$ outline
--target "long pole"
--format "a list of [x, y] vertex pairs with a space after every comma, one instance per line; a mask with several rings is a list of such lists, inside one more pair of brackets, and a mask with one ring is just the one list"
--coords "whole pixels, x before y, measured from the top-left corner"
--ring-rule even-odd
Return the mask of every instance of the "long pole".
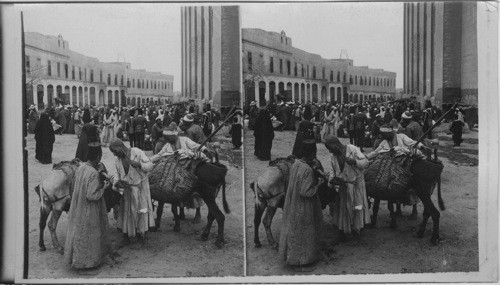
[[200, 145], [197, 149], [197, 151], [200, 151], [203, 146], [222, 128], [227, 121], [233, 117], [236, 113], [235, 111], [233, 112], [234, 108], [235, 109], [234, 105], [233, 107], [228, 114], [228, 115], [221, 125], [220, 123], [218, 128], [211, 133]]
[[451, 108], [436, 121], [434, 125], [430, 128], [418, 139], [416, 144], [412, 147], [415, 148], [416, 148], [419, 143], [423, 141], [423, 140], [440, 122], [452, 111], [457, 107], [458, 103], [457, 101]]
[[[24, 218], [24, 248], [28, 249], [29, 247], [28, 241], [29, 227], [28, 213], [29, 205], [28, 201], [29, 193], [27, 173], [27, 157], [26, 142], [27, 130], [25, 121], [26, 115], [26, 76], [25, 53], [25, 44], [24, 23], [23, 12], [21, 10], [21, 49], [22, 61], [21, 59], [22, 67], [22, 109], [23, 135], [23, 166], [25, 170], [24, 181], [24, 209], [25, 213]], [[24, 264], [23, 277], [28, 279], [28, 271], [29, 259], [28, 250], [25, 250], [24, 253]]]

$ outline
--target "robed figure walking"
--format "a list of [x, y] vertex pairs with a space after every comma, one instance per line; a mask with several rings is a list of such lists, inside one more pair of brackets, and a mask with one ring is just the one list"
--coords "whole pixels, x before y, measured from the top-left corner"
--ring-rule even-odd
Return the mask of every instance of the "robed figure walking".
[[274, 131], [271, 119], [270, 112], [266, 109], [260, 109], [255, 123], [254, 130], [255, 144], [255, 148], [254, 155], [259, 159], [263, 161], [270, 160], [271, 158], [271, 154], [272, 142], [274, 138]]
[[53, 162], [51, 157], [53, 149], [53, 145], [55, 141], [54, 129], [47, 113], [41, 113], [40, 119], [37, 123], [35, 129], [35, 139], [36, 143], [35, 158], [44, 164], [49, 164]]

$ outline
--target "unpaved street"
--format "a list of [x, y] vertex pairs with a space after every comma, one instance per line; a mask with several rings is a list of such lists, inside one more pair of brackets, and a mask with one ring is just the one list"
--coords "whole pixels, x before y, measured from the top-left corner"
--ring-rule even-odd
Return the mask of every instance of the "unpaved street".
[[[242, 169], [230, 165], [226, 180], [226, 191], [231, 213], [226, 215], [225, 226], [225, 246], [221, 249], [217, 249], [214, 243], [218, 225], [214, 222], [209, 240], [205, 242], [198, 240], [205, 225], [207, 212], [206, 206], [202, 207], [202, 223], [194, 224], [190, 223], [196, 211], [190, 209], [186, 213], [186, 219], [181, 224], [181, 232], [177, 233], [173, 231], [173, 217], [170, 210], [170, 205], [165, 205], [160, 232], [147, 233], [146, 244], [142, 249], [136, 250], [128, 246], [117, 248], [122, 236], [117, 230], [112, 211], [109, 215], [110, 231], [114, 250], [97, 275], [93, 276], [81, 276], [64, 262], [63, 256], [56, 252], [52, 245], [48, 228], [45, 229], [45, 237], [46, 251], [40, 252], [38, 246], [39, 226], [39, 199], [33, 188], [40, 183], [41, 179], [50, 173], [52, 165], [44, 165], [35, 160], [35, 143], [33, 135], [29, 135], [27, 139], [28, 160], [29, 200], [29, 278], [113, 278], [136, 277], [176, 277], [205, 276], [243, 276], [244, 260], [243, 225]], [[65, 134], [61, 136], [57, 134], [52, 158], [54, 163], [74, 158], [78, 142], [76, 135]], [[67, 227], [67, 213], [63, 213], [58, 225], [57, 232], [60, 243], [64, 246]], [[114, 175], [114, 157], [108, 148], [103, 148], [103, 156], [102, 161], [106, 166], [109, 172]], [[223, 212], [221, 192], [216, 201]], [[152, 152], [145, 152], [150, 157]], [[233, 155], [241, 155], [240, 151]], [[227, 161], [220, 161], [227, 165]]]
[[[349, 236], [346, 242], [338, 243], [337, 228], [333, 225], [328, 208], [323, 211], [324, 223], [322, 242], [326, 249], [333, 253], [330, 262], [320, 261], [313, 272], [308, 274], [341, 274], [447, 272], [454, 271], [478, 271], [478, 203], [477, 132], [471, 132], [463, 135], [465, 140], [461, 148], [452, 149], [450, 136], [441, 131], [438, 135], [440, 139], [439, 153], [451, 158], [441, 157], [445, 166], [442, 175], [442, 194], [447, 210], [441, 212], [440, 233], [444, 241], [437, 246], [432, 246], [429, 241], [433, 223], [430, 218], [424, 239], [416, 238], [416, 232], [421, 221], [423, 209], [422, 203], [418, 205], [419, 220], [408, 220], [407, 216], [411, 213], [411, 207], [403, 207], [403, 217], [398, 218], [398, 229], [389, 228], [389, 214], [386, 203], [382, 201], [379, 213], [378, 228], [363, 230], [360, 238]], [[279, 260], [277, 252], [271, 248], [267, 242], [263, 225], [260, 226], [261, 248], [255, 248], [253, 243], [254, 195], [249, 185], [269, 163], [258, 160], [253, 154], [254, 148], [253, 132], [246, 129], [245, 134], [245, 177], [247, 262], [247, 275], [279, 275], [294, 274], [294, 271]], [[275, 137], [273, 141], [272, 158], [285, 157], [291, 154], [295, 135], [293, 131], [275, 132]], [[327, 156], [328, 152], [323, 144], [318, 144], [318, 157], [327, 171], [331, 171]], [[279, 241], [282, 212], [280, 208], [273, 220], [272, 229], [275, 239]], [[465, 162], [477, 162], [474, 166], [460, 165]], [[437, 208], [437, 190], [432, 199]], [[445, 130], [448, 124], [444, 124], [440, 129]], [[349, 139], [340, 139], [346, 144]], [[458, 161], [458, 165], [450, 161]]]

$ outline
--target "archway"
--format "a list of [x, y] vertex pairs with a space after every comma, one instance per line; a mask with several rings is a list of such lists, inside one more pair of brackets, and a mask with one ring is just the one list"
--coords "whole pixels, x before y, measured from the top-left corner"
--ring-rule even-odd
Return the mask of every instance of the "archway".
[[120, 95], [118, 90], [115, 90], [114, 99], [114, 106], [119, 106], [119, 99]]
[[300, 102], [300, 88], [298, 83], [295, 83], [294, 86], [294, 96], [293, 101], [296, 102]]
[[343, 90], [343, 94], [344, 102], [348, 102], [348, 96], [347, 87], [344, 87]]
[[47, 88], [47, 103], [48, 107], [52, 107], [54, 103], [53, 101], [54, 99], [54, 89], [52, 85], [48, 85]]
[[78, 102], [79, 106], [84, 106], [88, 104], [88, 102], [86, 101], [84, 101], [83, 94], [83, 89], [82, 87], [78, 87], [78, 96], [79, 94]]
[[337, 102], [339, 103], [343, 102], [341, 103], [345, 103], [346, 102], [341, 100], [342, 98], [342, 91], [340, 87], [338, 87], [337, 90]]
[[354, 98], [353, 101], [354, 103], [358, 103], [358, 94], [354, 94]]
[[69, 86], [65, 86], [64, 91], [64, 93], [61, 99], [65, 100], [64, 101], [64, 105], [69, 105], [71, 103], [70, 100], [70, 96], [71, 96], [70, 92], [70, 88]]
[[334, 102], [335, 100], [335, 89], [334, 87], [330, 87], [330, 99], [329, 97], [330, 102]]
[[318, 100], [318, 85], [316, 84], [312, 84], [312, 102], [316, 102], [317, 104]]
[[61, 97], [62, 95], [62, 86], [58, 85], [56, 88], [56, 91], [55, 98], [62, 99]]
[[[90, 99], [89, 101], [88, 88], [89, 87], [85, 87], [84, 90], [84, 98], [85, 102], [90, 102], [91, 105], [93, 105], [91, 101]], [[95, 105], [95, 100], [94, 103]]]
[[278, 86], [278, 90], [280, 95], [283, 94], [284, 88], [284, 84], [283, 82], [279, 82]]
[[327, 101], [328, 101], [327, 96], [327, 90], [325, 86], [323, 86], [321, 90], [321, 102], [324, 103]]
[[304, 104], [306, 100], [305, 99], [305, 85], [303, 82], [300, 87], [300, 101], [303, 105]]
[[309, 84], [306, 84], [306, 102], [311, 101], [311, 84], [307, 83]]
[[92, 105], [96, 105], [96, 91], [95, 87], [91, 87], [90, 90], [90, 104]]
[[44, 98], [44, 88], [42, 84], [38, 84], [37, 87], [37, 100], [38, 104], [37, 109], [44, 109], [45, 105], [43, 100]]
[[269, 99], [272, 104], [275, 100], [276, 91], [276, 85], [274, 81], [271, 81], [269, 84]]
[[259, 105], [261, 106], [265, 106], [266, 104], [266, 83], [264, 81], [260, 81], [259, 84]]
[[125, 90], [121, 90], [121, 102], [120, 106], [124, 107], [125, 105], [126, 107], [126, 101]]
[[72, 98], [72, 101], [74, 105], [78, 105], [77, 90], [76, 86], [74, 86], [73, 85], [71, 94]]
[[110, 89], [109, 91], [108, 89], [107, 96], [105, 104], [110, 105], [112, 104], [113, 97], [113, 93]]
[[286, 88], [286, 101], [292, 101], [295, 99], [292, 96], [292, 83], [288, 82]]
[[134, 97], [135, 98], [131, 98], [130, 103], [131, 106], [135, 106], [136, 104], [136, 98]]

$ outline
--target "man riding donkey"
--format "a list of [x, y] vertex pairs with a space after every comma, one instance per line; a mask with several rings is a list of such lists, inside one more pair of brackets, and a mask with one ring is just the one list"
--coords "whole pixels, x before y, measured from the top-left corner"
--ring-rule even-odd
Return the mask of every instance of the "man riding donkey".
[[[164, 156], [173, 155], [176, 151], [180, 154], [180, 159], [193, 158], [208, 162], [210, 162], [214, 153], [204, 146], [200, 147], [201, 152], [197, 151], [201, 144], [197, 143], [187, 136], [181, 136], [175, 123], [173, 121], [163, 132], [163, 136], [166, 143], [158, 153], [150, 159], [154, 163], [160, 160]], [[196, 208], [196, 214], [193, 223], [199, 222], [201, 218], [200, 208], [203, 204], [203, 201], [198, 194], [194, 193], [189, 201], [185, 201], [184, 204], [190, 208]]]
[[[370, 160], [375, 159], [378, 155], [389, 152], [393, 148], [395, 152], [395, 162], [400, 164], [404, 163], [405, 154], [409, 154], [411, 152], [410, 148], [414, 147], [416, 144], [415, 154], [419, 157], [426, 159], [425, 155], [418, 149], [423, 149], [428, 150], [429, 148], [422, 143], [418, 143], [414, 140], [409, 137], [405, 134], [399, 133], [389, 125], [383, 125], [380, 129], [380, 133], [383, 140], [377, 148], [366, 156]], [[411, 219], [416, 219], [417, 214], [415, 205], [418, 203], [419, 199], [416, 193], [411, 189], [408, 191], [408, 195], [406, 201], [404, 201], [405, 204], [414, 206], [414, 209], [410, 218]]]

